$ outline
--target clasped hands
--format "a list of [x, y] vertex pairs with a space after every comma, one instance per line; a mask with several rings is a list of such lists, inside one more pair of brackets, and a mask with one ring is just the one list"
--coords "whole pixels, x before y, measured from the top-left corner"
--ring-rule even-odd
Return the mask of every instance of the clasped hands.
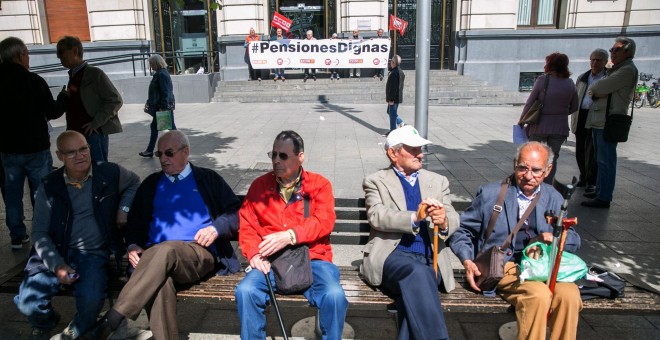
[[[417, 223], [424, 220], [428, 217], [430, 217], [432, 221], [433, 225], [438, 225], [441, 231], [446, 231], [448, 228], [448, 223], [446, 215], [446, 211], [443, 204], [438, 200], [430, 197], [422, 200], [414, 217], [414, 222]], [[426, 208], [422, 209], [425, 204]]]
[[271, 264], [268, 257], [276, 253], [287, 246], [292, 244], [289, 230], [277, 232], [264, 236], [262, 242], [258, 245], [259, 252], [249, 260], [251, 267], [260, 271], [267, 275], [270, 271]]
[[[215, 227], [211, 225], [202, 229], [198, 230], [194, 237], [194, 242], [205, 248], [211, 246], [219, 236], [217, 231]], [[132, 244], [127, 248], [128, 254], [128, 259], [130, 264], [135, 268], [138, 264], [142, 253], [143, 253], [144, 249], [137, 245]]]

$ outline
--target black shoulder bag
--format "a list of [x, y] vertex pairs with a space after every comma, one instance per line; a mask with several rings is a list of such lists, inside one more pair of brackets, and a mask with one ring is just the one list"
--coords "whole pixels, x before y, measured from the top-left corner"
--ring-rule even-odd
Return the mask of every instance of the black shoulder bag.
[[[311, 286], [313, 279], [308, 245], [304, 244], [301, 245], [289, 246], [272, 255], [269, 259], [271, 263], [271, 268], [274, 274], [277, 291], [281, 294], [294, 294], [305, 290]], [[309, 196], [303, 196], [304, 202], [304, 217], [309, 218]]]
[[[634, 106], [632, 104], [631, 115], [621, 114], [609, 114], [612, 92], [608, 96], [606, 111], [606, 120], [603, 132], [603, 139], [607, 142], [612, 143], [625, 142], [627, 141], [633, 118]], [[637, 74], [634, 79], [633, 88], [633, 93], [636, 84]]]

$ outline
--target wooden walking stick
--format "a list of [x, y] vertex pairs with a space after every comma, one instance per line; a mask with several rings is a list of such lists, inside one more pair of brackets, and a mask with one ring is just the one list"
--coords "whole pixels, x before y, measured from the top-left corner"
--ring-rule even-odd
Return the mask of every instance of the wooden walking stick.
[[[438, 277], [438, 250], [437, 252], [439, 241], [439, 225], [434, 223], [433, 230], [433, 266], [436, 276], [436, 280]], [[429, 206], [426, 204], [421, 204], [418, 209], [417, 214], [423, 219], [427, 218], [426, 210]]]

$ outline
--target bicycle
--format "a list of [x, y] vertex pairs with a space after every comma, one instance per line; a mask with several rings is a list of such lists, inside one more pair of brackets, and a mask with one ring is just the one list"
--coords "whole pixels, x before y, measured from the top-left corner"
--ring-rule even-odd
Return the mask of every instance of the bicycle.
[[633, 104], [635, 108], [640, 108], [644, 106], [644, 104], [647, 100], [647, 95], [650, 89], [650, 87], [646, 85], [646, 81], [648, 81], [653, 78], [653, 74], [640, 73], [639, 77], [643, 84], [637, 84], [635, 91], [634, 97]]
[[654, 108], [656, 108], [660, 107], [660, 86], [659, 82], [655, 81], [657, 82], [652, 82], [652, 86], [649, 88], [649, 92], [647, 94], [647, 101], [648, 105]]

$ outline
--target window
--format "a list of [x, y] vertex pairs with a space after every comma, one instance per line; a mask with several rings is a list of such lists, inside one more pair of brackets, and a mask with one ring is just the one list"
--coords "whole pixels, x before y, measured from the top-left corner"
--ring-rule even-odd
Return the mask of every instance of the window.
[[518, 26], [536, 27], [539, 26], [541, 27], [546, 26], [556, 27], [556, 21], [555, 23], [557, 5], [560, 0], [519, 0], [518, 21]]

